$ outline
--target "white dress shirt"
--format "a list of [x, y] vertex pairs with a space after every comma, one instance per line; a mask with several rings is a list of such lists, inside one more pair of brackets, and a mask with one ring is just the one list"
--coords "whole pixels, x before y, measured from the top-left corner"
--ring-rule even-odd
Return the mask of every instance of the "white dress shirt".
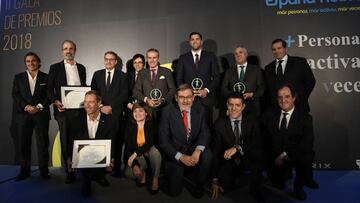
[[[283, 60], [281, 64], [282, 68], [282, 72], [284, 76], [285, 70], [285, 69], [288, 59], [288, 55], [286, 55], [281, 59], [276, 59], [276, 68], [277, 68], [279, 64], [279, 60]], [[274, 71], [277, 73], [277, 70]]]
[[110, 85], [112, 82], [113, 77], [115, 69], [114, 67], [112, 70], [105, 69], [106, 72], [105, 77], [105, 83], [106, 85], [108, 74], [109, 71], [110, 73]]
[[72, 86], [80, 86], [81, 84], [79, 75], [76, 63], [76, 61], [73, 65], [69, 63], [64, 60], [65, 69], [67, 82], [67, 85]]
[[287, 113], [286, 118], [286, 128], [287, 128], [291, 117], [293, 112], [295, 108], [295, 105], [292, 109], [287, 112], [283, 111], [282, 109], [281, 112], [279, 123], [279, 129], [281, 126], [281, 122], [284, 116], [283, 112], [284, 113]]
[[87, 114], [87, 123], [89, 138], [91, 139], [95, 139], [96, 134], [100, 118], [100, 114], [101, 116], [100, 112], [95, 120], [91, 120], [89, 116]]

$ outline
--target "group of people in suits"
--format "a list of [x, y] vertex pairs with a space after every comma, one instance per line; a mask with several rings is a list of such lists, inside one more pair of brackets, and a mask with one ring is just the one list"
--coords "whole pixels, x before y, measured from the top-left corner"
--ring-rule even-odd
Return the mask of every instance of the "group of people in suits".
[[[62, 43], [63, 61], [50, 66], [49, 75], [40, 71], [40, 59], [35, 53], [29, 52], [24, 59], [28, 70], [15, 76], [13, 90], [14, 105], [16, 110], [16, 128], [21, 137], [21, 168], [17, 180], [23, 180], [30, 176], [30, 158], [31, 138], [34, 128], [38, 148], [40, 175], [46, 179], [50, 178], [48, 167], [48, 132], [50, 116], [49, 105], [53, 104], [55, 118], [59, 126], [62, 154], [67, 175], [65, 183], [72, 183], [77, 179], [72, 166], [72, 149], [74, 140], [95, 139], [112, 139], [112, 163], [104, 169], [82, 169], [84, 182], [82, 190], [83, 195], [91, 195], [91, 179], [105, 187], [110, 184], [104, 176], [111, 171], [114, 176], [120, 176], [122, 163], [125, 167], [125, 175], [136, 180], [137, 186], [145, 186], [151, 177], [150, 194], [156, 194], [159, 190], [159, 175], [164, 172], [168, 185], [168, 193], [172, 196], [177, 196], [182, 192], [184, 176], [194, 183], [186, 186], [194, 197], [201, 198], [204, 194], [204, 187], [211, 181], [213, 198], [217, 198], [221, 192], [227, 192], [237, 187], [239, 174], [244, 171], [249, 171], [251, 175], [249, 191], [255, 200], [262, 202], [266, 200], [261, 191], [262, 173], [266, 169], [268, 178], [277, 188], [283, 188], [286, 182], [292, 175], [292, 167], [296, 170], [294, 186], [294, 197], [301, 200], [307, 199], [303, 187], [319, 188], [313, 177], [311, 165], [314, 158], [313, 144], [314, 140], [313, 128], [308, 99], [315, 85], [315, 78], [305, 58], [288, 56], [286, 42], [281, 39], [273, 40], [271, 47], [275, 60], [266, 66], [264, 72], [260, 67], [247, 62], [248, 53], [244, 46], [235, 46], [234, 55], [236, 63], [221, 76], [216, 55], [202, 49], [202, 35], [196, 31], [189, 34], [190, 51], [180, 56], [176, 66], [175, 75], [168, 69], [160, 66], [160, 52], [152, 47], [146, 52], [147, 68], [144, 55], [137, 54], [132, 58], [133, 70], [124, 74], [118, 66], [123, 64], [115, 52], [109, 51], [104, 54], [104, 68], [95, 72], [91, 82], [91, 91], [87, 92], [84, 99], [84, 109], [66, 109], [61, 101], [60, 88], [64, 86], [86, 86], [86, 68], [75, 60], [76, 45], [72, 40], [66, 40]], [[218, 96], [226, 98], [226, 115], [214, 120], [213, 112]], [[265, 98], [267, 109], [261, 109], [260, 98]], [[200, 87], [194, 88], [194, 80], [202, 81]], [[122, 149], [125, 143], [125, 148], [122, 162]]]

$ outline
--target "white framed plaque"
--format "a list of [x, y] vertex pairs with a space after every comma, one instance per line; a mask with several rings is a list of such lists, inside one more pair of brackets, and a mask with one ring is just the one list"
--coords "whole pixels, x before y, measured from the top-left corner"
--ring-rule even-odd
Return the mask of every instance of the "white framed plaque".
[[74, 140], [73, 152], [72, 161], [72, 168], [102, 168], [110, 165], [111, 159], [111, 140], [105, 139], [107, 140]]
[[84, 106], [84, 99], [86, 92], [90, 91], [91, 89], [91, 87], [87, 87], [71, 86], [61, 86], [61, 99], [62, 103], [66, 109], [76, 109], [83, 108]]

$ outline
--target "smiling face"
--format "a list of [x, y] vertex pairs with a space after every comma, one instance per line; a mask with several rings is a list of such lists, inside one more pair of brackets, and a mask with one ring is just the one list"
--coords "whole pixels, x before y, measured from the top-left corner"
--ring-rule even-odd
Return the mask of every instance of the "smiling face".
[[134, 59], [133, 64], [133, 66], [136, 72], [138, 72], [144, 68], [144, 62], [141, 57], [137, 57], [139, 58]]
[[229, 98], [227, 102], [227, 107], [229, 114], [232, 119], [235, 119], [239, 118], [243, 111], [245, 107], [245, 104], [244, 104], [242, 99], [238, 98]]
[[144, 108], [140, 107], [139, 107], [133, 110], [133, 117], [136, 122], [138, 122], [145, 121], [148, 114], [147, 113]]
[[158, 66], [159, 60], [159, 54], [157, 52], [153, 51], [149, 51], [147, 54], [147, 59], [149, 66], [150, 69], [156, 68]]
[[278, 90], [278, 95], [277, 97], [278, 103], [281, 109], [286, 112], [290, 111], [293, 107], [294, 109], [294, 105], [296, 97], [294, 97], [291, 93], [290, 89], [288, 87], [284, 87]]
[[69, 42], [65, 42], [63, 45], [62, 50], [64, 59], [67, 60], [74, 60], [75, 55], [76, 51], [75, 45]]
[[247, 59], [247, 51], [243, 48], [239, 47], [235, 49], [234, 54], [236, 62], [236, 63], [241, 65], [245, 63], [246, 63]]
[[35, 56], [31, 55], [27, 56], [25, 59], [25, 63], [28, 71], [30, 71], [30, 72], [38, 70], [40, 66], [39, 67], [39, 62]]
[[287, 54], [287, 50], [286, 47], [283, 46], [282, 42], [277, 42], [273, 44], [272, 45], [272, 51], [273, 55], [275, 58], [280, 60], [281, 59]]
[[200, 49], [202, 45], [202, 40], [200, 36], [201, 35], [196, 34], [192, 34], [194, 35], [191, 35], [189, 42], [191, 47], [192, 47], [192, 50], [196, 51]]
[[97, 95], [91, 94], [87, 94], [85, 97], [84, 102], [84, 106], [85, 110], [87, 113], [89, 115], [98, 113], [100, 110], [101, 101], [98, 102], [96, 96]]

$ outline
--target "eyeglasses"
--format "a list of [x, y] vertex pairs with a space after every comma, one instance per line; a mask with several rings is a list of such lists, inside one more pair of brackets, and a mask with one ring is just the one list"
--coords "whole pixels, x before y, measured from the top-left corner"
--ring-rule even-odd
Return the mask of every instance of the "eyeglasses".
[[178, 96], [178, 99], [181, 100], [190, 100], [194, 97], [192, 96], [185, 96], [187, 97], [183, 96]]

